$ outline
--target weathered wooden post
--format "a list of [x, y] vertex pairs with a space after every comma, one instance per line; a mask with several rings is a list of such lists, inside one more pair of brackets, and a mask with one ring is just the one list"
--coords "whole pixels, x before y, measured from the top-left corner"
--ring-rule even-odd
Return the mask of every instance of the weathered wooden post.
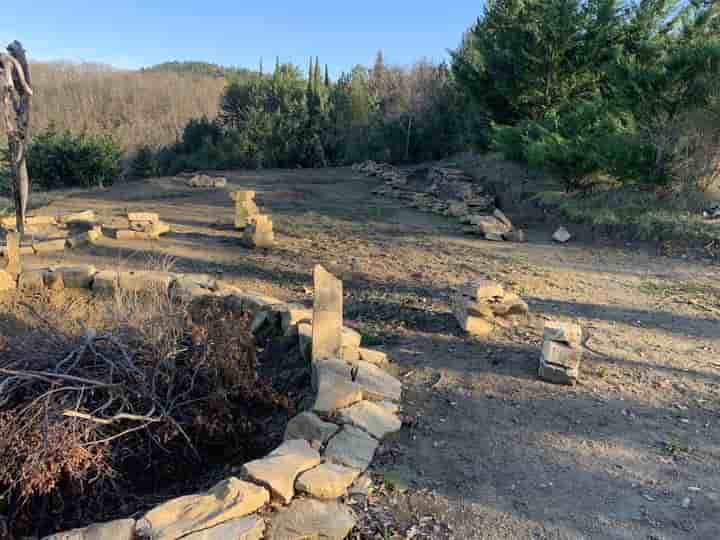
[[11, 179], [16, 211], [17, 231], [23, 236], [30, 184], [27, 170], [26, 155], [29, 133], [28, 129], [32, 95], [32, 89], [29, 68], [25, 52], [20, 42], [14, 41], [7, 48], [8, 54], [0, 53], [0, 111], [8, 140], [8, 144]]

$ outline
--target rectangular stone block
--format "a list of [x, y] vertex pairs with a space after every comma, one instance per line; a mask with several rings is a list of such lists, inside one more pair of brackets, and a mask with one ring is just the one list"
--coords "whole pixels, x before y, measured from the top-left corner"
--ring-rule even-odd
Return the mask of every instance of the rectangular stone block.
[[316, 361], [339, 356], [341, 351], [342, 343], [343, 315], [343, 290], [342, 281], [331, 274], [320, 265], [316, 265], [314, 269], [314, 297], [312, 335], [312, 360]]
[[117, 240], [125, 241], [130, 240], [137, 240], [137, 232], [132, 230], [126, 229], [121, 229], [116, 231], [115, 236]]
[[65, 249], [67, 243], [67, 239], [63, 238], [61, 239], [50, 240], [39, 242], [33, 243], [33, 248], [36, 254], [41, 254], [62, 251]]
[[159, 222], [160, 220], [159, 214], [155, 213], [145, 212], [129, 212], [127, 215], [129, 221], [134, 222]]
[[549, 321], [545, 323], [544, 330], [544, 340], [548, 341], [548, 340], [571, 345], [580, 345], [582, 342], [582, 329], [579, 324], [556, 321]]
[[550, 364], [568, 369], [578, 369], [581, 361], [582, 353], [580, 349], [554, 341], [546, 340], [543, 345], [542, 352], [541, 362], [545, 364]]
[[20, 237], [19, 233], [8, 233], [6, 236], [6, 244], [5, 255], [7, 259], [7, 264], [5, 270], [12, 275], [18, 276], [22, 271], [22, 267], [20, 255]]
[[94, 223], [96, 220], [96, 216], [93, 210], [87, 210], [82, 212], [72, 213], [62, 215], [57, 218], [58, 222], [63, 224], [78, 223]]

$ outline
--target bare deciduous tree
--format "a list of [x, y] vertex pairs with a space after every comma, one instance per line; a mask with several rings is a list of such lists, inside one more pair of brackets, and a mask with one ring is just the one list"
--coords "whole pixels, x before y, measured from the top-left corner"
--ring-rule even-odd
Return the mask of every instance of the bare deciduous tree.
[[30, 186], [26, 160], [26, 154], [28, 139], [28, 131], [31, 101], [33, 93], [32, 89], [29, 69], [25, 52], [20, 42], [14, 41], [7, 48], [7, 54], [0, 52], [0, 112], [4, 122], [7, 135], [11, 178], [16, 210], [17, 224], [17, 229], [20, 234], [24, 234], [24, 226]]

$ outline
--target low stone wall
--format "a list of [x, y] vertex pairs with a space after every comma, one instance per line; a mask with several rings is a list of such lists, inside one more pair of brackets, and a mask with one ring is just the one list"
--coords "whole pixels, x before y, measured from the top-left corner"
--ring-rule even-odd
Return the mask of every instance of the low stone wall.
[[271, 325], [284, 336], [296, 336], [313, 368], [314, 403], [311, 409], [300, 413], [288, 423], [283, 443], [264, 458], [246, 463], [238, 476], [225, 479], [207, 491], [170, 500], [139, 517], [92, 525], [88, 527], [49, 536], [43, 540], [131, 540], [145, 538], [156, 540], [293, 540], [310, 539], [341, 540], [347, 537], [357, 521], [353, 511], [340, 500], [355, 483], [366, 484], [363, 474], [368, 468], [383, 437], [400, 429], [399, 406], [402, 384], [380, 366], [387, 360], [383, 353], [361, 347], [361, 335], [343, 327], [339, 343], [343, 358], [317, 358], [309, 352], [314, 337], [321, 334], [318, 327], [313, 328], [314, 310], [262, 295], [250, 293], [203, 275], [189, 275], [152, 271], [99, 271], [90, 265], [29, 270], [14, 276], [0, 269], [0, 289], [67, 288], [87, 289], [97, 294], [111, 295], [121, 291], [162, 293], [186, 301], [209, 295], [222, 297], [226, 309], [252, 316], [251, 329], [256, 332]]

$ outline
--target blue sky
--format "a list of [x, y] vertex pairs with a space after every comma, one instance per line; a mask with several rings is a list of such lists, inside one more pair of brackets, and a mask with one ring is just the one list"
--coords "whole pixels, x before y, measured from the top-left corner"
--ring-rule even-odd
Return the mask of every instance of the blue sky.
[[0, 41], [4, 44], [20, 38], [32, 58], [40, 60], [64, 60], [108, 63], [121, 68], [136, 68], [170, 60], [201, 60], [228, 65], [255, 67], [262, 56], [265, 66], [271, 66], [276, 56], [304, 67], [310, 55], [319, 55], [322, 63], [328, 63], [334, 76], [356, 64], [371, 64], [378, 49], [383, 49], [387, 63], [405, 65], [423, 57], [439, 61], [447, 56], [447, 49], [457, 46], [462, 34], [482, 11], [482, 1], [455, 0], [445, 3], [434, 0], [366, 0], [359, 2], [319, 0], [303, 2], [288, 0], [245, 2], [241, 0], [33, 0], [12, 3], [0, 18]]

